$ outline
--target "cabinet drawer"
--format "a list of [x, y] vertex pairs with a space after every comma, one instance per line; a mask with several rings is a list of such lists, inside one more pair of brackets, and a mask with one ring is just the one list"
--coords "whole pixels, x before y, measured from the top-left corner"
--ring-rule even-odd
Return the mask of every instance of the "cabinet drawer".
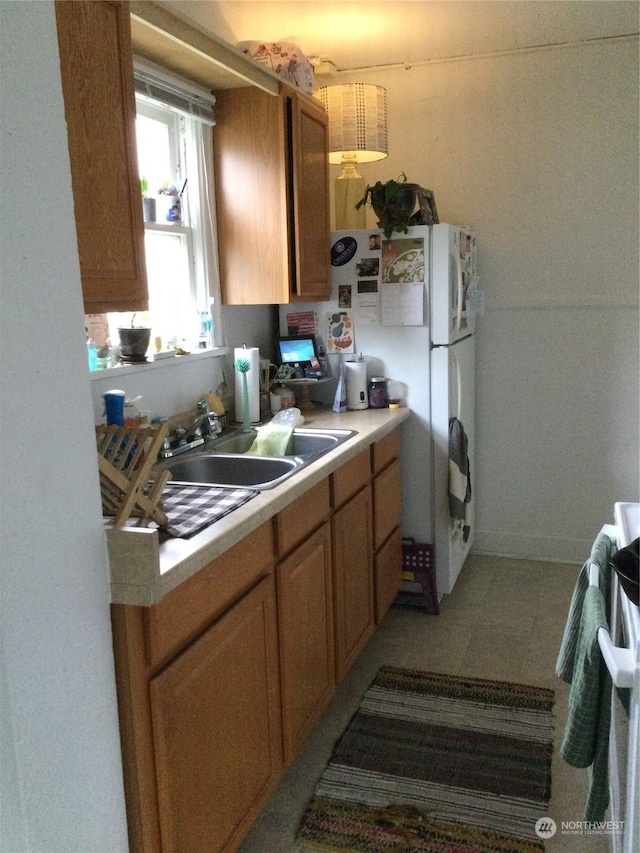
[[332, 474], [332, 506], [336, 508], [342, 505], [354, 495], [370, 481], [371, 475], [371, 462], [370, 451], [368, 447]]
[[372, 448], [373, 470], [374, 474], [381, 472], [394, 458], [399, 456], [400, 450], [400, 429], [398, 428], [373, 445]]
[[402, 533], [400, 527], [395, 530], [374, 557], [374, 597], [376, 626], [380, 623], [398, 593], [402, 577]]
[[304, 539], [329, 517], [330, 511], [329, 488], [329, 479], [326, 478], [279, 512], [275, 520], [277, 548], [277, 552], [281, 556], [287, 553]]
[[398, 458], [373, 480], [374, 508], [374, 550], [378, 549], [388, 537], [392, 530], [400, 524], [402, 507], [401, 498], [401, 469], [400, 460]]
[[161, 602], [145, 611], [149, 662], [152, 668], [157, 667], [198, 635], [201, 631], [262, 577], [272, 572], [275, 559], [273, 530], [271, 523], [267, 522], [165, 596]]

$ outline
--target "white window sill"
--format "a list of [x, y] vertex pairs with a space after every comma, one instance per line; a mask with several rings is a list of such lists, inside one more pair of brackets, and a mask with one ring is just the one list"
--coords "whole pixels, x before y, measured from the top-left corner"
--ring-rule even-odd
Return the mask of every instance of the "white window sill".
[[160, 368], [164, 369], [174, 367], [179, 364], [210, 358], [217, 358], [225, 355], [230, 351], [225, 347], [216, 347], [206, 350], [196, 350], [186, 355], [176, 355], [172, 357], [167, 357], [138, 364], [120, 364], [114, 367], [91, 371], [89, 375], [91, 380], [99, 380], [109, 376], [122, 376]]

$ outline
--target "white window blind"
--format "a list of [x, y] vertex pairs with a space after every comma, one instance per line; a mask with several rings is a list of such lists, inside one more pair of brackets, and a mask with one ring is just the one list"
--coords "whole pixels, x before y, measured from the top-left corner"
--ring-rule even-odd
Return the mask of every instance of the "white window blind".
[[138, 57], [134, 57], [134, 73], [135, 89], [138, 94], [169, 106], [195, 118], [206, 124], [211, 126], [215, 125], [215, 97], [212, 92], [153, 63]]

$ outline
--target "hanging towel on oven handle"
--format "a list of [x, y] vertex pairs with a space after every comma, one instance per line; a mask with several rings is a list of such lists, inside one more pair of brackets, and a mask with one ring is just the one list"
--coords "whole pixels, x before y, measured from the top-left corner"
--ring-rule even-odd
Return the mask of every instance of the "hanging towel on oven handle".
[[[586, 821], [603, 821], [609, 802], [608, 761], [610, 715], [611, 679], [601, 654], [598, 639], [599, 627], [609, 630], [608, 620], [611, 609], [610, 563], [615, 541], [602, 531], [593, 543], [589, 559], [585, 562], [576, 580], [556, 667], [557, 676], [570, 685], [567, 718], [559, 755], [571, 766], [579, 768], [588, 767], [588, 789], [584, 815]], [[599, 588], [589, 586], [589, 569], [591, 562], [599, 566]]]
[[468, 541], [470, 533], [468, 510], [472, 494], [470, 472], [470, 465], [468, 455], [468, 438], [461, 422], [458, 418], [452, 417], [449, 421], [449, 507], [450, 517], [454, 526], [461, 534], [464, 542]]

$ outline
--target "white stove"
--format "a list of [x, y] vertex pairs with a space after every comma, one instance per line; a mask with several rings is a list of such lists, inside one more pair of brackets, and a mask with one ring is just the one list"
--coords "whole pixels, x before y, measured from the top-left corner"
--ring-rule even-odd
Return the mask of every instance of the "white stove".
[[[611, 820], [620, 824], [621, 832], [612, 834], [613, 853], [637, 853], [640, 849], [640, 610], [625, 593], [614, 572], [611, 623], [611, 636], [616, 647], [606, 651], [601, 640], [601, 649], [613, 680], [611, 727], [609, 749], [609, 769], [611, 804]], [[626, 547], [640, 536], [640, 503], [616, 503], [614, 508], [615, 530], [618, 548]], [[629, 700], [627, 709], [615, 687], [624, 689]]]

